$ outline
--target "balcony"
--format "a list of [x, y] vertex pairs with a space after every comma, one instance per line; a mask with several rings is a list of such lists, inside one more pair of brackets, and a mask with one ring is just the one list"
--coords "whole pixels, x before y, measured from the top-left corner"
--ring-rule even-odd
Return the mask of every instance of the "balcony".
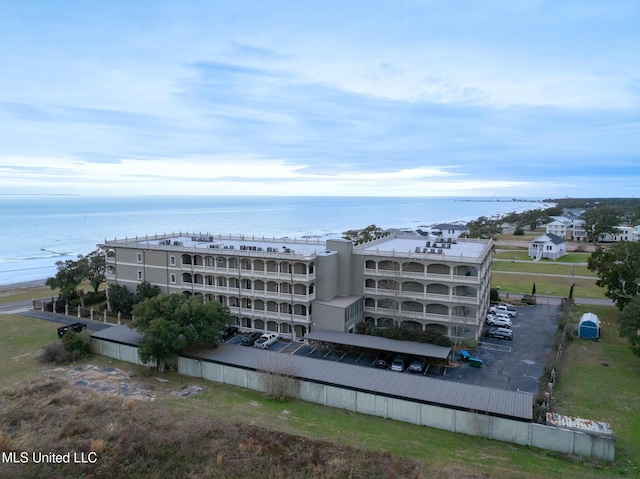
[[228, 306], [231, 314], [239, 316], [245, 316], [266, 321], [270, 321], [291, 322], [293, 318], [294, 323], [304, 324], [306, 325], [311, 322], [311, 314], [303, 315], [284, 313], [275, 311], [257, 310], [249, 308], [243, 308], [235, 306]]
[[462, 283], [467, 284], [480, 284], [480, 276], [471, 276], [451, 274], [441, 274], [421, 272], [397, 272], [371, 269], [365, 268], [365, 277], [370, 276], [378, 278], [383, 278], [392, 280], [413, 279], [429, 281], [452, 282], [458, 284]]
[[373, 314], [393, 318], [398, 322], [406, 320], [414, 320], [426, 322], [455, 323], [455, 324], [476, 325], [480, 323], [476, 317], [471, 317], [457, 316], [450, 313], [446, 315], [412, 311], [399, 311], [387, 308], [366, 306], [364, 309], [365, 314]]
[[450, 294], [447, 295], [443, 294], [425, 293], [409, 291], [404, 291], [396, 292], [386, 289], [364, 288], [364, 292], [366, 296], [385, 297], [393, 298], [398, 301], [410, 299], [432, 302], [463, 304], [477, 305], [481, 302], [477, 297], [471, 296], [465, 296]]

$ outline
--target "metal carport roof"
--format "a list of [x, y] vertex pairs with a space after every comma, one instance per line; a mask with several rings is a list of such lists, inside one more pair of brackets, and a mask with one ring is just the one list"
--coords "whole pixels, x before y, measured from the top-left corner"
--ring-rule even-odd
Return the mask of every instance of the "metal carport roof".
[[336, 344], [408, 355], [441, 359], [446, 359], [451, 352], [451, 348], [429, 344], [389, 339], [375, 336], [337, 332], [333, 331], [316, 330], [308, 333], [304, 336], [304, 340]]
[[496, 389], [433, 378], [422, 375], [405, 374], [392, 371], [347, 364], [331, 361], [225, 344], [220, 344], [216, 349], [185, 351], [182, 356], [254, 370], [272, 370], [276, 372], [283, 367], [287, 369], [287, 374], [302, 380], [324, 384], [422, 403], [431, 404], [453, 409], [471, 411], [528, 422], [532, 420], [533, 394], [524, 392]]

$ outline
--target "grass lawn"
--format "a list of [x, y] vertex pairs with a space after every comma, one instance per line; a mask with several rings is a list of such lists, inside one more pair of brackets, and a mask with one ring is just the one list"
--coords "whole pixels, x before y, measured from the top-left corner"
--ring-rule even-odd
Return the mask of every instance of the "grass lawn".
[[[493, 255], [494, 259], [516, 260], [520, 260], [533, 262], [533, 259], [528, 256], [528, 251], [525, 249], [514, 249], [512, 250], [501, 251]], [[557, 263], [577, 263], [586, 264], [591, 253], [585, 253], [571, 252], [556, 260]], [[553, 263], [553, 261], [541, 260], [542, 263]]]
[[17, 288], [0, 291], [0, 304], [4, 304], [10, 302], [21, 301], [35, 299], [42, 299], [47, 298], [49, 299], [53, 296], [57, 297], [58, 293], [45, 286], [29, 288]]
[[2, 331], [0, 338], [0, 389], [16, 384], [28, 377], [35, 377], [40, 375], [42, 371], [48, 369], [38, 364], [35, 359], [39, 350], [44, 346], [57, 340], [57, 329], [60, 325], [29, 318], [18, 315], [0, 315], [0, 327]]
[[597, 342], [584, 340], [577, 338], [569, 342], [564, 354], [563, 365], [560, 370], [558, 385], [555, 391], [554, 410], [562, 414], [604, 421], [610, 423], [616, 435], [616, 475], [634, 477], [640, 477], [640, 415], [637, 410], [640, 399], [640, 358], [633, 356], [626, 339], [619, 337], [617, 323], [617, 311], [616, 307], [594, 306], [576, 306], [575, 322], [585, 312], [594, 312], [601, 321], [601, 339]]
[[597, 280], [597, 275], [585, 266], [559, 263], [555, 263], [551, 261], [530, 262], [524, 263], [520, 262], [502, 261], [492, 261], [492, 271], [516, 272], [531, 273], [554, 275], [564, 275], [571, 276], [572, 274], [576, 276], [589, 276]]
[[[536, 284], [536, 291], [538, 295], [547, 295], [563, 297], [568, 297], [571, 285], [571, 278], [562, 276], [536, 275], [521, 274], [493, 271], [491, 282], [491, 287], [499, 287], [500, 293], [530, 294], [534, 283]], [[575, 278], [574, 297], [605, 299], [605, 290], [596, 286], [594, 280], [589, 279]]]

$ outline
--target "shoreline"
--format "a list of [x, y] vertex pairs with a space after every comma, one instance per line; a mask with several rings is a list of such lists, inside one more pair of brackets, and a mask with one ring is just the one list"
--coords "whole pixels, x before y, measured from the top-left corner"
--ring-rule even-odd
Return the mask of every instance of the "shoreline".
[[46, 282], [47, 278], [42, 278], [42, 279], [13, 283], [4, 285], [0, 285], [0, 292], [8, 291], [18, 289], [28, 289], [38, 287], [44, 287]]

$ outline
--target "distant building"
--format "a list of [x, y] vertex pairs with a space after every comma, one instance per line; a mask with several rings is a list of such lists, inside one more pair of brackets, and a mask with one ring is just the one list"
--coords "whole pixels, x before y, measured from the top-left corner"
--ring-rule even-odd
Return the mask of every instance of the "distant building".
[[552, 216], [553, 221], [546, 225], [546, 233], [554, 234], [555, 235], [566, 240], [577, 241], [577, 242], [586, 241], [587, 237], [584, 220], [573, 214], [568, 213], [563, 216]]
[[429, 227], [424, 230], [417, 230], [420, 234], [424, 236], [431, 235], [445, 240], [450, 239], [455, 239], [459, 238], [462, 234], [470, 234], [470, 229], [466, 225], [454, 224], [448, 224], [444, 223], [435, 225]]
[[542, 259], [556, 259], [566, 254], [566, 240], [552, 233], [548, 233], [540, 236], [529, 242], [529, 257], [536, 258], [537, 260]]
[[450, 336], [478, 338], [488, 309], [491, 271], [491, 240], [436, 241], [426, 240], [418, 235], [397, 233], [357, 246], [344, 239], [314, 239], [300, 240], [238, 236], [176, 234], [112, 240], [105, 243], [108, 283], [126, 286], [132, 292], [143, 280], [158, 286], [163, 292], [202, 296], [205, 301], [217, 301], [229, 307], [236, 325], [243, 331], [276, 332], [283, 337], [295, 340], [314, 329], [353, 332], [357, 323], [364, 321], [379, 327], [390, 327], [396, 324], [417, 330], [434, 329]]
[[640, 226], [633, 227], [631, 226], [616, 226], [616, 232], [612, 233], [605, 233], [600, 235], [597, 241], [604, 242], [609, 242], [632, 241], [638, 241], [640, 237]]

